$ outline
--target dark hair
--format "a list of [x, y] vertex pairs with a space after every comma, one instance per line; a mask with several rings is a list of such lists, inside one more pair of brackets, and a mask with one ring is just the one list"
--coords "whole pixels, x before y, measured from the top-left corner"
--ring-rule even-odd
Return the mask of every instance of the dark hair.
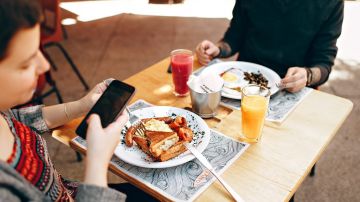
[[8, 46], [11, 40], [18, 31], [22, 29], [31, 28], [37, 24], [41, 22], [42, 16], [42, 12], [39, 0], [0, 0], [0, 61], [6, 57]]

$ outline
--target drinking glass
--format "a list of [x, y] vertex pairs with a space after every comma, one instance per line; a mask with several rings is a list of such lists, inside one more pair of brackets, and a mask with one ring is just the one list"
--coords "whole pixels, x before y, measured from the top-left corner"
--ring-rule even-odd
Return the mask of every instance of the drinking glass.
[[242, 118], [242, 130], [241, 139], [244, 141], [254, 143], [258, 142], [261, 138], [262, 132], [269, 103], [270, 94], [270, 90], [268, 88], [254, 84], [250, 84], [242, 88], [241, 106]]
[[184, 49], [179, 49], [171, 51], [171, 57], [170, 55], [171, 61], [172, 75], [174, 87], [174, 94], [177, 96], [185, 96], [189, 94], [189, 89], [187, 85], [187, 82], [191, 73], [192, 73], [193, 67], [193, 59], [194, 61], [193, 53], [192, 51]]

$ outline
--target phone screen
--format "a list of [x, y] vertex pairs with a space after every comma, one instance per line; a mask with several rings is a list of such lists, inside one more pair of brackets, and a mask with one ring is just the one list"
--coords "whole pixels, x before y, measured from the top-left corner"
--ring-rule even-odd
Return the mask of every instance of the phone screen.
[[128, 102], [134, 93], [136, 89], [134, 87], [122, 82], [117, 80], [113, 80], [93, 107], [85, 117], [79, 126], [76, 131], [77, 134], [85, 139], [86, 137], [87, 125], [86, 121], [91, 114], [98, 114], [100, 117], [102, 125], [104, 128], [114, 121], [117, 116], [121, 113]]

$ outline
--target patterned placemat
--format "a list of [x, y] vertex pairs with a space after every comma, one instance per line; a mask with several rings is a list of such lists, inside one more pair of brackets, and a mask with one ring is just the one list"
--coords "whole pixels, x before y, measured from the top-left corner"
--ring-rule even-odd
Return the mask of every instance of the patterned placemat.
[[[184, 164], [169, 168], [157, 169], [143, 168], [131, 165], [124, 162], [114, 155], [111, 160], [111, 164], [121, 171], [158, 192], [170, 200], [175, 201], [192, 201], [216, 180], [215, 179], [206, 168], [203, 167], [199, 161], [195, 159]], [[207, 147], [202, 153], [209, 161], [219, 174], [223, 173], [249, 146], [247, 143], [238, 142], [214, 130], [210, 130], [211, 134], [210, 142]], [[154, 106], [142, 100], [138, 100], [128, 108], [132, 111], [142, 108]], [[75, 137], [72, 142], [85, 149], [86, 147], [86, 141], [80, 137]]]
[[[282, 123], [287, 117], [296, 107], [313, 89], [306, 87], [300, 91], [296, 93], [290, 93], [286, 91], [280, 91], [270, 97], [269, 107], [266, 119], [268, 121]], [[221, 99], [221, 105], [235, 110], [240, 110], [241, 100], [234, 99], [223, 97]], [[199, 76], [205, 67], [203, 67], [192, 73]], [[217, 63], [222, 62], [220, 59], [215, 59], [209, 63], [209, 65]]]
[[[296, 107], [313, 89], [311, 88], [305, 87], [300, 91], [296, 93], [290, 93], [286, 91], [280, 91], [277, 93], [271, 96], [269, 104], [268, 112], [266, 118], [267, 121], [276, 122], [282, 123], [287, 117]], [[239, 100], [228, 98], [222, 97], [221, 100], [221, 105], [231, 108], [231, 109], [240, 110], [240, 108], [241, 100]]]

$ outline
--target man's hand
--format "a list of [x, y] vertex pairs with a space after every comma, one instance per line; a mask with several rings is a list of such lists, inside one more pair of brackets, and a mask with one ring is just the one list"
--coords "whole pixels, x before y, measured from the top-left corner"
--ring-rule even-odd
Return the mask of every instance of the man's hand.
[[220, 49], [212, 42], [207, 40], [205, 40], [203, 41], [197, 45], [196, 49], [196, 53], [199, 63], [203, 65], [207, 65], [210, 61], [220, 53]]
[[293, 67], [289, 68], [286, 75], [281, 81], [281, 85], [288, 91], [292, 93], [298, 92], [299, 91], [306, 86], [307, 80], [307, 72], [305, 68], [297, 67]]

